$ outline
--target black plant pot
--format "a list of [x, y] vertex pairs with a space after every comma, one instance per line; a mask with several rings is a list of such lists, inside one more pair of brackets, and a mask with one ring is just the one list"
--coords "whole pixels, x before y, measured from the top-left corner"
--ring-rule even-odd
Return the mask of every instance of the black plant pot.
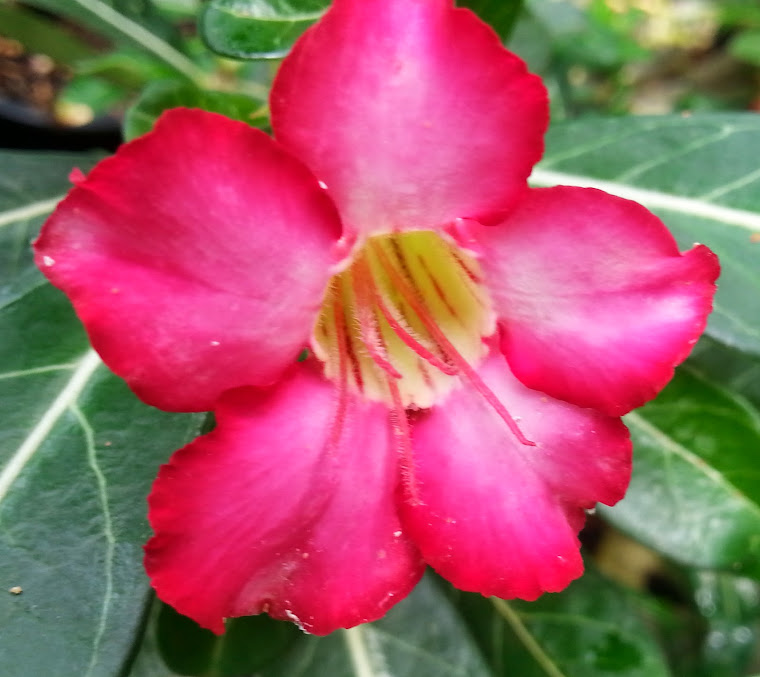
[[94, 149], [102, 149], [113, 151], [121, 142], [120, 122], [114, 118], [103, 116], [86, 125], [74, 128], [57, 125], [42, 113], [26, 105], [0, 98], [0, 147], [14, 149], [57, 150], [67, 150], [72, 151]]

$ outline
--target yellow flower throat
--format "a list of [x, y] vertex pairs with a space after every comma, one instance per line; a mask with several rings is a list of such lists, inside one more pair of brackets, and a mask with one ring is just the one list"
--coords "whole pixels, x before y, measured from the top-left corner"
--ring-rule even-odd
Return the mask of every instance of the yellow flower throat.
[[488, 295], [481, 281], [480, 267], [473, 257], [429, 230], [370, 237], [355, 255], [349, 268], [334, 276], [329, 283], [315, 329], [312, 343], [315, 354], [324, 362], [325, 376], [369, 398], [405, 408], [429, 408], [457, 383], [459, 376], [469, 377], [488, 350], [482, 339], [495, 331], [494, 317]]

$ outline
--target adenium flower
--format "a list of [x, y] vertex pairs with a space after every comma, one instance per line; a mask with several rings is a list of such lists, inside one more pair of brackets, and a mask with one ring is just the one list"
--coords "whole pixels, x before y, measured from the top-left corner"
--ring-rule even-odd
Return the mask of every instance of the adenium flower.
[[282, 65], [270, 95], [274, 139], [240, 122], [198, 110], [176, 109], [163, 114], [152, 132], [123, 146], [76, 185], [50, 218], [36, 244], [37, 261], [50, 280], [69, 295], [99, 355], [145, 402], [170, 411], [215, 411], [217, 428], [180, 450], [162, 467], [149, 500], [154, 536], [146, 547], [146, 569], [160, 598], [219, 634], [227, 617], [267, 612], [319, 634], [378, 618], [413, 588], [427, 563], [461, 589], [506, 598], [534, 599], [545, 591], [560, 591], [583, 572], [577, 536], [588, 508], [620, 500], [629, 480], [632, 446], [620, 416], [655, 396], [704, 330], [719, 268], [715, 256], [701, 244], [682, 255], [661, 221], [637, 204], [595, 190], [566, 187], [528, 189], [527, 178], [540, 156], [548, 115], [545, 88], [475, 15], [447, 0], [336, 0], [321, 21], [304, 34]]

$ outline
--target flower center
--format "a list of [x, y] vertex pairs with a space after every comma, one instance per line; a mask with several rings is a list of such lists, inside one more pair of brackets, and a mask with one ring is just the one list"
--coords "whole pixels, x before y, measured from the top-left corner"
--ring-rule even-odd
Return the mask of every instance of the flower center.
[[387, 402], [391, 407], [427, 408], [458, 383], [460, 376], [474, 377], [474, 368], [486, 354], [487, 348], [482, 339], [493, 333], [495, 326], [489, 296], [481, 282], [479, 264], [470, 256], [430, 230], [371, 237], [356, 254], [349, 268], [333, 277], [329, 284], [315, 328], [312, 344], [315, 354], [323, 361], [326, 376], [372, 399]]

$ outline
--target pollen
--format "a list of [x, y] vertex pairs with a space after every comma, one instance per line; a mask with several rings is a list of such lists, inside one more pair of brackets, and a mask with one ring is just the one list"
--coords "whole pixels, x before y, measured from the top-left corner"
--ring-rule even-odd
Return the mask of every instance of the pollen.
[[323, 361], [326, 377], [337, 382], [345, 378], [349, 388], [369, 398], [408, 408], [430, 408], [476, 366], [488, 351], [482, 339], [495, 332], [494, 316], [478, 263], [472, 256], [434, 232], [416, 231], [371, 237], [355, 254], [349, 268], [331, 278], [313, 334], [312, 347], [317, 357]]

